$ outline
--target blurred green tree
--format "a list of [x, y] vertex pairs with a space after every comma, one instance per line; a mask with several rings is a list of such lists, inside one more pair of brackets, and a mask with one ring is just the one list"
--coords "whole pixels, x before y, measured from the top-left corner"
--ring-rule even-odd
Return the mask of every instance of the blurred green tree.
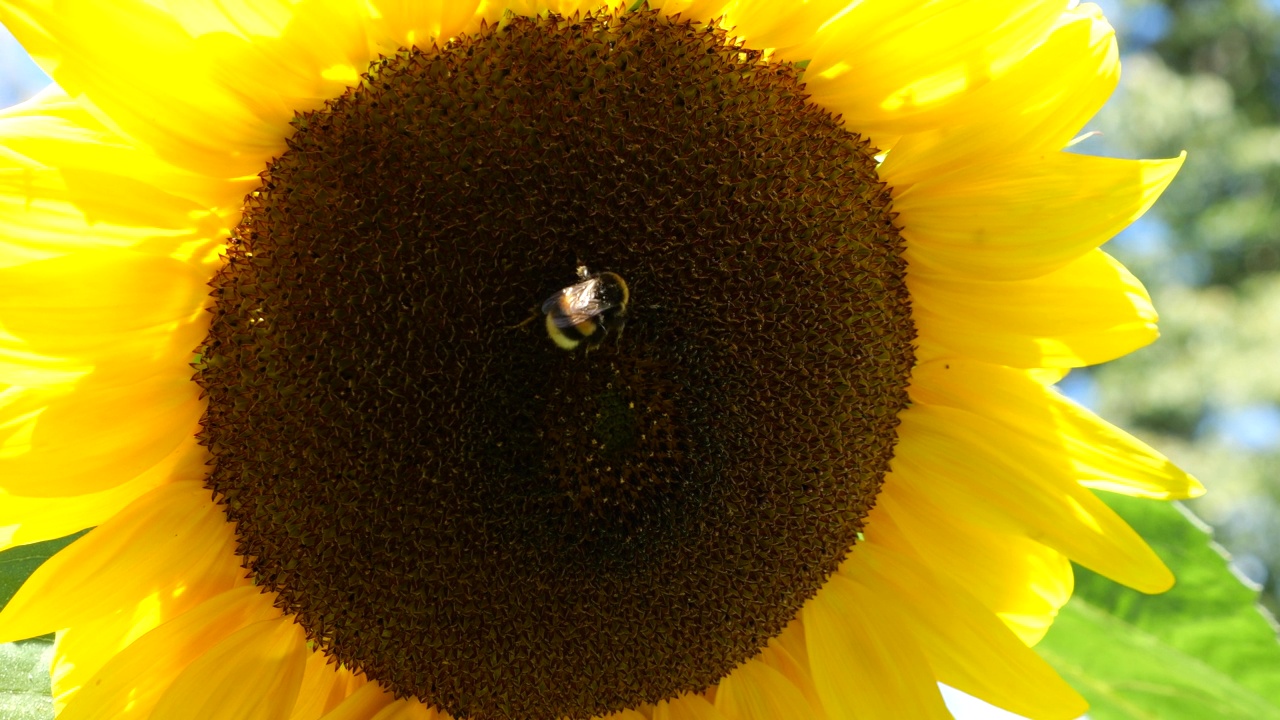
[[1265, 587], [1264, 604], [1280, 610], [1277, 580], [1280, 570], [1280, 203], [1280, 18], [1280, 3], [1273, 0], [1117, 0], [1103, 5], [1116, 27], [1124, 56], [1121, 89], [1089, 128], [1102, 134], [1080, 144], [1081, 151], [1132, 157], [1168, 157], [1187, 150], [1185, 168], [1152, 212], [1106, 247], [1145, 281], [1162, 315], [1162, 338], [1156, 345], [1069, 379], [1067, 389], [1162, 449], [1204, 482], [1211, 492], [1190, 506], [1218, 529], [1218, 538], [1234, 554], [1239, 571]]

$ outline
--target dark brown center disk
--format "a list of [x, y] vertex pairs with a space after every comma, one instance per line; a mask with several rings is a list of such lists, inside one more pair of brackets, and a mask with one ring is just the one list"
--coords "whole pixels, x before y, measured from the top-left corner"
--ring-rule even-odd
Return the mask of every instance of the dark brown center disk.
[[[898, 414], [905, 406], [913, 336], [902, 246], [870, 146], [807, 100], [798, 69], [734, 44], [716, 27], [642, 12], [516, 19], [430, 50], [408, 50], [374, 64], [361, 87], [298, 119], [288, 150], [264, 172], [213, 283], [216, 311], [196, 368], [209, 403], [200, 438], [215, 458], [208, 482], [235, 524], [245, 564], [328, 654], [392, 690], [475, 720], [585, 718], [710, 687], [784, 628], [853, 546], [892, 456]], [[610, 333], [592, 352], [562, 350], [551, 341], [536, 307], [577, 280], [576, 265], [619, 274], [631, 288], [624, 333]]]

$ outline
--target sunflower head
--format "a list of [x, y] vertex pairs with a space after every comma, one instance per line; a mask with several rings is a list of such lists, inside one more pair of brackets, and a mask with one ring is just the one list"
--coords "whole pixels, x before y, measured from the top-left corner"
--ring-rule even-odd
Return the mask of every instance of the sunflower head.
[[[426, 51], [411, 49], [375, 63], [360, 87], [294, 122], [296, 131], [248, 201], [214, 285], [217, 304], [196, 377], [210, 400], [200, 437], [215, 459], [208, 482], [237, 526], [240, 556], [328, 654], [393, 688], [469, 718], [582, 718], [707, 688], [777, 635], [836, 568], [856, 539], [889, 462], [912, 359], [912, 325], [899, 239], [869, 144], [805, 98], [797, 68], [745, 49], [718, 27], [643, 11], [515, 18]], [[591, 353], [567, 353], [522, 319], [581, 264], [624, 273], [631, 291], [626, 330]]]

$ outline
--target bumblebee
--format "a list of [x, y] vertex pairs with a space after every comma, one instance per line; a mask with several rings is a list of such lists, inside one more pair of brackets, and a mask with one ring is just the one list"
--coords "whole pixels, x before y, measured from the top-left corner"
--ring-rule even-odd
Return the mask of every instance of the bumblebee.
[[588, 352], [600, 345], [609, 332], [621, 332], [625, 323], [627, 307], [630, 297], [628, 285], [620, 275], [612, 272], [590, 273], [584, 264], [576, 268], [580, 282], [562, 289], [542, 303], [540, 310], [545, 317], [545, 325], [549, 336], [556, 345], [566, 350], [573, 350], [583, 344]]

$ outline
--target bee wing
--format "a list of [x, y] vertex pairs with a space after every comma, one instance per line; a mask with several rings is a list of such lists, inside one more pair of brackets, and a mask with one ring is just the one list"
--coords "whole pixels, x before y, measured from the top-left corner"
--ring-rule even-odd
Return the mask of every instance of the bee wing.
[[562, 297], [564, 297], [565, 291], [561, 290], [550, 297], [541, 305], [540, 312], [544, 315], [549, 314], [560, 302]]
[[[566, 288], [557, 293], [542, 304], [542, 312], [552, 316], [552, 320], [556, 327], [563, 329], [579, 325], [594, 319], [617, 306], [615, 302], [601, 296], [598, 290], [599, 279], [592, 279]], [[551, 314], [558, 305], [562, 313]]]

